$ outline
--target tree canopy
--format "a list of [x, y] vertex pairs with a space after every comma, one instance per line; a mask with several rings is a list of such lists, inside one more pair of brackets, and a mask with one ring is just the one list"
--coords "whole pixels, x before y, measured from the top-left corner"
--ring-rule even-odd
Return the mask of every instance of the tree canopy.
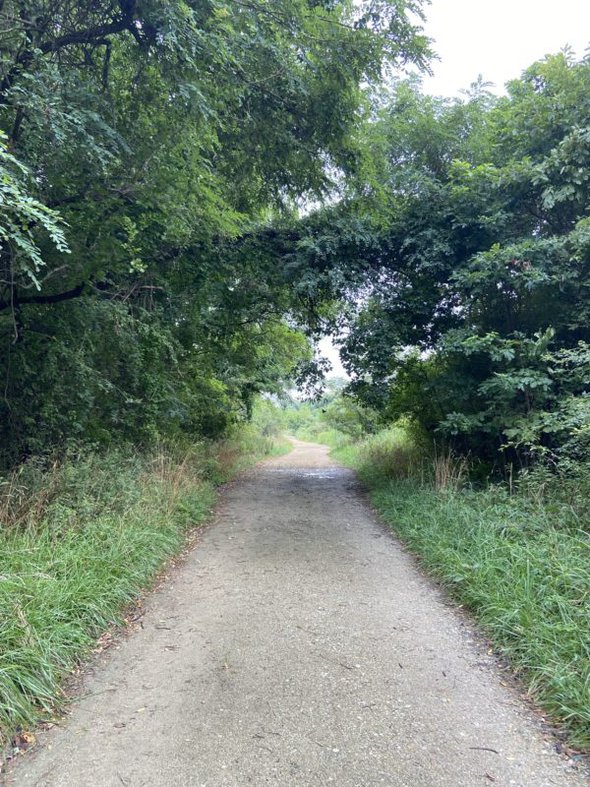
[[[405, 415], [435, 439], [450, 441], [456, 448], [492, 462], [527, 464], [541, 458], [552, 462], [584, 457], [590, 436], [589, 381], [589, 245], [590, 60], [577, 62], [566, 52], [538, 62], [509, 84], [507, 97], [494, 98], [480, 81], [460, 101], [425, 97], [414, 82], [401, 82], [370, 128], [369, 143], [378, 163], [374, 184], [334, 212], [351, 227], [362, 221], [355, 250], [342, 234], [333, 248], [333, 266], [349, 276], [348, 314], [342, 321], [344, 358], [353, 377], [351, 392], [392, 419]], [[315, 237], [312, 265], [323, 268], [322, 245], [333, 233], [334, 211], [329, 211]]]
[[0, 1], [0, 347], [3, 393], [0, 403], [0, 438], [4, 464], [73, 440], [143, 442], [181, 433], [216, 437], [249, 413], [257, 392], [278, 392], [293, 378], [312, 383], [322, 372], [310, 342], [324, 331], [342, 335], [342, 356], [353, 378], [347, 393], [385, 421], [407, 416], [422, 433], [493, 463], [572, 460], [586, 454], [589, 436], [590, 61], [564, 52], [531, 65], [498, 99], [481, 79], [456, 100], [425, 96], [416, 77], [403, 78], [392, 69], [404, 65], [426, 68], [430, 51], [420, 28], [421, 0], [249, 0], [73, 2], [66, 0]]
[[309, 345], [298, 332], [307, 305], [294, 291], [279, 254], [268, 242], [268, 229], [278, 217], [296, 217], [299, 204], [322, 199], [345, 174], [359, 170], [361, 132], [369, 108], [368, 91], [394, 63], [425, 64], [427, 43], [418, 30], [420, 0], [350, 2], [335, 0], [207, 0], [198, 2], [147, 0], [76, 2], [69, 0], [3, 0], [0, 5], [0, 359], [3, 372], [0, 437], [5, 463], [72, 438], [144, 440], [179, 430], [216, 435], [248, 408], [255, 391], [272, 391], [311, 359]]

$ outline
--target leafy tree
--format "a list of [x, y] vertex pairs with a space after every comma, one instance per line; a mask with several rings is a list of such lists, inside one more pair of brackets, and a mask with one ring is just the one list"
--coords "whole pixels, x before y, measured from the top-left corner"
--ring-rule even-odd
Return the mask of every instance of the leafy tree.
[[7, 462], [71, 439], [148, 441], [180, 430], [216, 436], [237, 418], [248, 416], [255, 392], [275, 389], [310, 359], [306, 342], [297, 331], [316, 305], [303, 296], [303, 271], [290, 268], [274, 245], [270, 225], [279, 217], [286, 228], [295, 224], [298, 202], [325, 198], [344, 174], [359, 168], [359, 137], [368, 112], [367, 90], [393, 62], [425, 63], [427, 47], [409, 12], [420, 13], [421, 1], [270, 0], [140, 1], [5, 0], [0, 3], [0, 113], [3, 216], [0, 255], [0, 353], [4, 394], [0, 406], [0, 437]]
[[[588, 146], [590, 61], [575, 62], [567, 52], [539, 61], [510, 84], [508, 97], [494, 100], [480, 83], [462, 100], [449, 101], [422, 96], [416, 83], [402, 83], [376, 119], [371, 133], [380, 181], [367, 193], [359, 192], [333, 212], [339, 222], [357, 228], [360, 216], [369, 231], [355, 233], [358, 240], [351, 265], [345, 254], [351, 242], [333, 243], [330, 278], [348, 282], [335, 290], [349, 299], [349, 310], [342, 310], [345, 333], [343, 357], [354, 377], [351, 388], [362, 402], [378, 408], [391, 419], [407, 414], [432, 435], [491, 462], [512, 461], [523, 465], [540, 456], [554, 460], [582, 453], [587, 427], [588, 366], [589, 240]], [[320, 252], [321, 226], [315, 230], [314, 259], [307, 261], [328, 279]], [[330, 215], [326, 215], [324, 233], [330, 233]]]
[[44, 265], [41, 248], [36, 238], [34, 227], [41, 227], [59, 252], [68, 253], [69, 249], [65, 238], [64, 227], [56, 213], [31, 196], [30, 189], [32, 178], [27, 168], [10, 153], [6, 144], [6, 135], [0, 131], [0, 204], [2, 211], [0, 218], [0, 255], [13, 263], [2, 270], [2, 285], [9, 286], [18, 277], [24, 277], [26, 287], [40, 289], [39, 279]]

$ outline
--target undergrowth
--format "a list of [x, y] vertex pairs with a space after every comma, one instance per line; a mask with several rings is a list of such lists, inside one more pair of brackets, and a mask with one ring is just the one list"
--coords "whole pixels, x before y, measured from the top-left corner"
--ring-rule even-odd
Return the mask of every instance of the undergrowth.
[[301, 440], [326, 445], [333, 449], [339, 449], [345, 447], [351, 443], [350, 439], [337, 430], [329, 427], [319, 422], [319, 424], [311, 424], [304, 428], [299, 429], [295, 431], [296, 437]]
[[[448, 456], [442, 456], [446, 469], [424, 460], [403, 434], [389, 431], [368, 439], [364, 444], [337, 449], [334, 453], [341, 462], [356, 468], [378, 511], [429, 570], [443, 582], [454, 597], [472, 611], [498, 650], [508, 658], [525, 683], [531, 696], [566, 730], [572, 746], [590, 751], [590, 544], [587, 514], [588, 507], [587, 484], [544, 475], [542, 485], [539, 478], [524, 477], [513, 494], [498, 484], [477, 492], [469, 487], [465, 468]], [[446, 479], [437, 489], [435, 479]]]
[[89, 652], [104, 629], [122, 622], [125, 610], [154, 579], [166, 561], [181, 550], [189, 530], [206, 519], [215, 499], [215, 487], [263, 455], [287, 452], [289, 444], [246, 427], [232, 439], [219, 443], [163, 448], [149, 455], [119, 451], [98, 454], [82, 450], [59, 462], [31, 460], [0, 482], [0, 753], [18, 729], [25, 729], [56, 714], [63, 703], [62, 681]]

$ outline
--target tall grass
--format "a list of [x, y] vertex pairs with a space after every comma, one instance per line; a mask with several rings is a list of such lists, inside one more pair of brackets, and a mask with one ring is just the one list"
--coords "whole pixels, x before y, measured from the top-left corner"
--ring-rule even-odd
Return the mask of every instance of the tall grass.
[[[516, 672], [521, 675], [532, 697], [567, 731], [571, 745], [590, 751], [590, 544], [588, 519], [580, 513], [587, 510], [588, 477], [569, 483], [544, 474], [543, 478], [525, 477], [514, 495], [499, 485], [475, 492], [468, 486], [465, 465], [447, 454], [422, 460], [405, 435], [389, 431], [367, 441], [363, 445], [335, 452], [339, 459], [357, 469], [381, 515], [432, 573], [440, 578], [454, 598], [471, 610], [500, 652], [509, 658]], [[568, 492], [558, 494], [564, 484]]]
[[287, 451], [285, 443], [261, 436], [249, 427], [223, 443], [161, 449], [148, 456], [116, 451], [101, 455], [83, 452], [59, 462], [30, 461], [0, 482], [0, 752], [18, 728], [26, 728], [57, 713], [63, 701], [61, 687], [64, 678], [90, 650], [103, 630], [122, 622], [125, 610], [153, 580], [166, 561], [182, 548], [188, 531], [206, 518], [215, 499], [215, 487], [264, 454]]

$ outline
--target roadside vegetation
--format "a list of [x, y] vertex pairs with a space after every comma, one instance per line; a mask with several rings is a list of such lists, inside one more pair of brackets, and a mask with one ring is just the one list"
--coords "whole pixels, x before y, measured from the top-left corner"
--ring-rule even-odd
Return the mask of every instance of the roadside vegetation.
[[[590, 467], [578, 466], [577, 472], [557, 473], [537, 468], [505, 482], [483, 482], [473, 470], [471, 462], [417, 440], [407, 422], [358, 437], [358, 406], [341, 396], [335, 400], [295, 406], [295, 412], [287, 415], [292, 424], [301, 423], [297, 436], [330, 444], [334, 458], [356, 470], [377, 511], [431, 574], [439, 580], [451, 596], [471, 612], [499, 654], [506, 658], [524, 683], [532, 699], [545, 710], [547, 718], [565, 730], [571, 746], [588, 752], [590, 745]], [[331, 416], [348, 412], [348, 432], [337, 429]]]
[[222, 441], [163, 445], [145, 453], [123, 448], [100, 452], [84, 446], [58, 458], [32, 459], [0, 478], [0, 731], [0, 753], [12, 736], [58, 714], [67, 698], [62, 693], [63, 681], [90, 653], [102, 633], [125, 622], [125, 616], [169, 560], [179, 553], [192, 533], [209, 515], [216, 497], [216, 487], [264, 456], [289, 451], [289, 443], [275, 430], [275, 408], [266, 401], [256, 406], [253, 424], [236, 429]]

